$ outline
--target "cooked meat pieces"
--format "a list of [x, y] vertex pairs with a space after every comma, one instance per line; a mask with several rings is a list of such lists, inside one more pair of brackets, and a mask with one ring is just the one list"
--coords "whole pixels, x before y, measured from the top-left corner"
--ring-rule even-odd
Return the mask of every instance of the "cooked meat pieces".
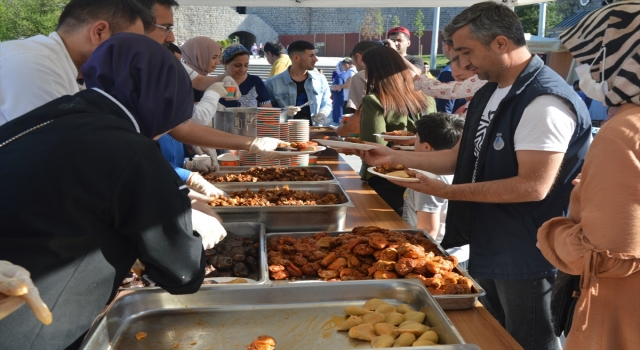
[[322, 195], [305, 191], [290, 190], [286, 186], [282, 189], [275, 189], [273, 190], [261, 189], [257, 192], [248, 189], [244, 191], [233, 191], [228, 193], [229, 197], [225, 197], [217, 198], [209, 204], [212, 206], [287, 206], [310, 205], [335, 205], [343, 202], [333, 194]]
[[382, 133], [383, 135], [396, 136], [415, 136], [415, 133], [410, 131], [404, 130], [393, 130], [395, 131], [386, 132]]
[[286, 167], [258, 167], [254, 168], [250, 168], [248, 171], [237, 173], [231, 173], [219, 176], [215, 173], [211, 173], [204, 175], [204, 178], [211, 182], [262, 182], [285, 181], [325, 181], [330, 179], [328, 177], [320, 175], [312, 170], [304, 168]]
[[425, 237], [407, 232], [393, 231], [375, 226], [355, 227], [351, 232], [330, 236], [326, 231], [297, 239], [291, 236], [281, 235], [269, 238], [267, 242], [267, 251], [271, 279], [302, 278], [306, 277], [318, 278], [328, 281], [374, 279], [416, 278], [421, 280], [425, 286], [435, 294], [445, 294], [470, 293], [473, 286], [471, 280], [453, 271], [456, 258], [442, 257], [437, 245]]

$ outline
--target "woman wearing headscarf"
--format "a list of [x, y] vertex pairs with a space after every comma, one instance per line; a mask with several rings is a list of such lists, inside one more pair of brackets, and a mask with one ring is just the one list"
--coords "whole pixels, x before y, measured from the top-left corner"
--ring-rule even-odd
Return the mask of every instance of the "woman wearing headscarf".
[[571, 194], [569, 217], [555, 218], [545, 223], [538, 231], [538, 246], [546, 258], [562, 272], [580, 276], [580, 293], [564, 349], [637, 349], [640, 342], [640, 301], [638, 294], [640, 283], [640, 81], [638, 77], [640, 70], [640, 2], [624, 1], [617, 2], [590, 13], [580, 23], [561, 34], [560, 39], [580, 65], [576, 71], [580, 77], [580, 87], [588, 97], [601, 102], [609, 107], [609, 118], [594, 139], [586, 156], [581, 178]]
[[3, 319], [0, 329], [1, 343], [17, 349], [34, 348], [60, 349], [77, 347], [94, 318], [113, 297], [123, 279], [137, 259], [146, 265], [146, 275], [158, 285], [173, 294], [195, 293], [204, 279], [205, 255], [201, 235], [192, 229], [192, 211], [185, 184], [162, 156], [153, 140], [190, 119], [193, 111], [193, 99], [190, 80], [179, 61], [154, 41], [142, 35], [123, 33], [113, 36], [98, 47], [82, 69], [87, 89], [74, 95], [60, 97], [0, 127], [0, 176], [4, 185], [0, 193], [0, 258], [27, 269], [44, 302], [51, 307], [54, 323], [45, 327], [24, 307]]
[[[180, 48], [182, 61], [199, 75], [205, 76], [214, 72], [217, 66], [220, 62], [220, 58], [222, 53], [222, 45], [210, 38], [203, 36], [199, 36], [187, 40]], [[195, 102], [200, 102], [205, 92], [194, 89], [194, 98]]]
[[[375, 135], [376, 134], [398, 130], [416, 131], [415, 122], [424, 114], [436, 112], [434, 98], [428, 98], [420, 92], [414, 90], [414, 85], [411, 73], [400, 54], [395, 50], [386, 46], [378, 46], [366, 51], [362, 59], [366, 66], [366, 73], [368, 85], [361, 106], [360, 136], [361, 140], [387, 145], [387, 141]], [[385, 179], [367, 172], [368, 165], [364, 161], [359, 175], [401, 216], [404, 202], [403, 197], [406, 188], [394, 184]]]
[[226, 107], [271, 107], [271, 101], [266, 86], [259, 76], [248, 74], [248, 70], [250, 53], [245, 47], [239, 44], [234, 44], [225, 48], [222, 54], [222, 63], [224, 64], [226, 75], [232, 78], [239, 86], [239, 90], [242, 95], [239, 99], [233, 100], [229, 100], [222, 97], [219, 102]]

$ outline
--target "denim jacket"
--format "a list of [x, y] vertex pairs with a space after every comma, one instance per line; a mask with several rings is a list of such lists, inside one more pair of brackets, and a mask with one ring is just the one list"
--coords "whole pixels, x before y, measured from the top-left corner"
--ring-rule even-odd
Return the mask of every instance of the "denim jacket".
[[[311, 116], [316, 116], [319, 112], [323, 112], [326, 116], [330, 116], [332, 111], [331, 92], [326, 78], [322, 75], [314, 71], [308, 71], [308, 78], [305, 82], [304, 86], [308, 97], [311, 102], [310, 108]], [[268, 79], [265, 83], [267, 87], [273, 107], [284, 107], [296, 105], [297, 91], [296, 83], [292, 80], [288, 69], [281, 73]]]

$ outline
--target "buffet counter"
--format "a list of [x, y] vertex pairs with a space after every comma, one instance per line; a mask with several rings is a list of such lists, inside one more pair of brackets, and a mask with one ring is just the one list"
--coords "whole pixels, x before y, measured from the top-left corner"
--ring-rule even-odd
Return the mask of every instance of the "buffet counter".
[[[323, 159], [318, 161], [318, 165], [324, 165], [329, 166], [355, 206], [347, 210], [345, 229], [349, 230], [357, 226], [377, 226], [392, 229], [412, 228], [398, 215], [365, 183], [360, 180], [360, 176], [341, 158], [335, 160]], [[465, 342], [478, 345], [481, 349], [523, 349], [478, 301], [475, 308], [466, 310], [444, 311], [462, 336]]]

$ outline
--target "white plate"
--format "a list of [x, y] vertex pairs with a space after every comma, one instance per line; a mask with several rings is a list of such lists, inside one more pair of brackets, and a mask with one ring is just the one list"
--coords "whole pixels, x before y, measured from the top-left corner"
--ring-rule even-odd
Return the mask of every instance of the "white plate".
[[302, 155], [311, 154], [322, 151], [326, 149], [326, 147], [320, 146], [316, 146], [316, 150], [310, 151], [270, 151], [268, 152], [286, 155], [290, 155], [294, 156], [297, 155]]
[[374, 136], [377, 136], [382, 138], [386, 140], [411, 140], [416, 138], [416, 136], [398, 136], [382, 134], [374, 134]]
[[415, 151], [415, 146], [397, 145], [395, 145], [391, 148], [397, 149], [409, 151]]
[[343, 141], [328, 140], [320, 139], [312, 139], [316, 142], [325, 146], [328, 146], [334, 148], [345, 149], [370, 150], [376, 148], [376, 146], [365, 144], [355, 143]]
[[[391, 179], [398, 182], [419, 182], [420, 180], [416, 178], [403, 178], [391, 176], [385, 175], [387, 174], [382, 174], [375, 171], [375, 167], [370, 167], [366, 170], [371, 173], [378, 176], [383, 177], [381, 178]], [[436, 175], [422, 170], [410, 168], [409, 169], [423, 174], [431, 178], [435, 178], [438, 176]]]

